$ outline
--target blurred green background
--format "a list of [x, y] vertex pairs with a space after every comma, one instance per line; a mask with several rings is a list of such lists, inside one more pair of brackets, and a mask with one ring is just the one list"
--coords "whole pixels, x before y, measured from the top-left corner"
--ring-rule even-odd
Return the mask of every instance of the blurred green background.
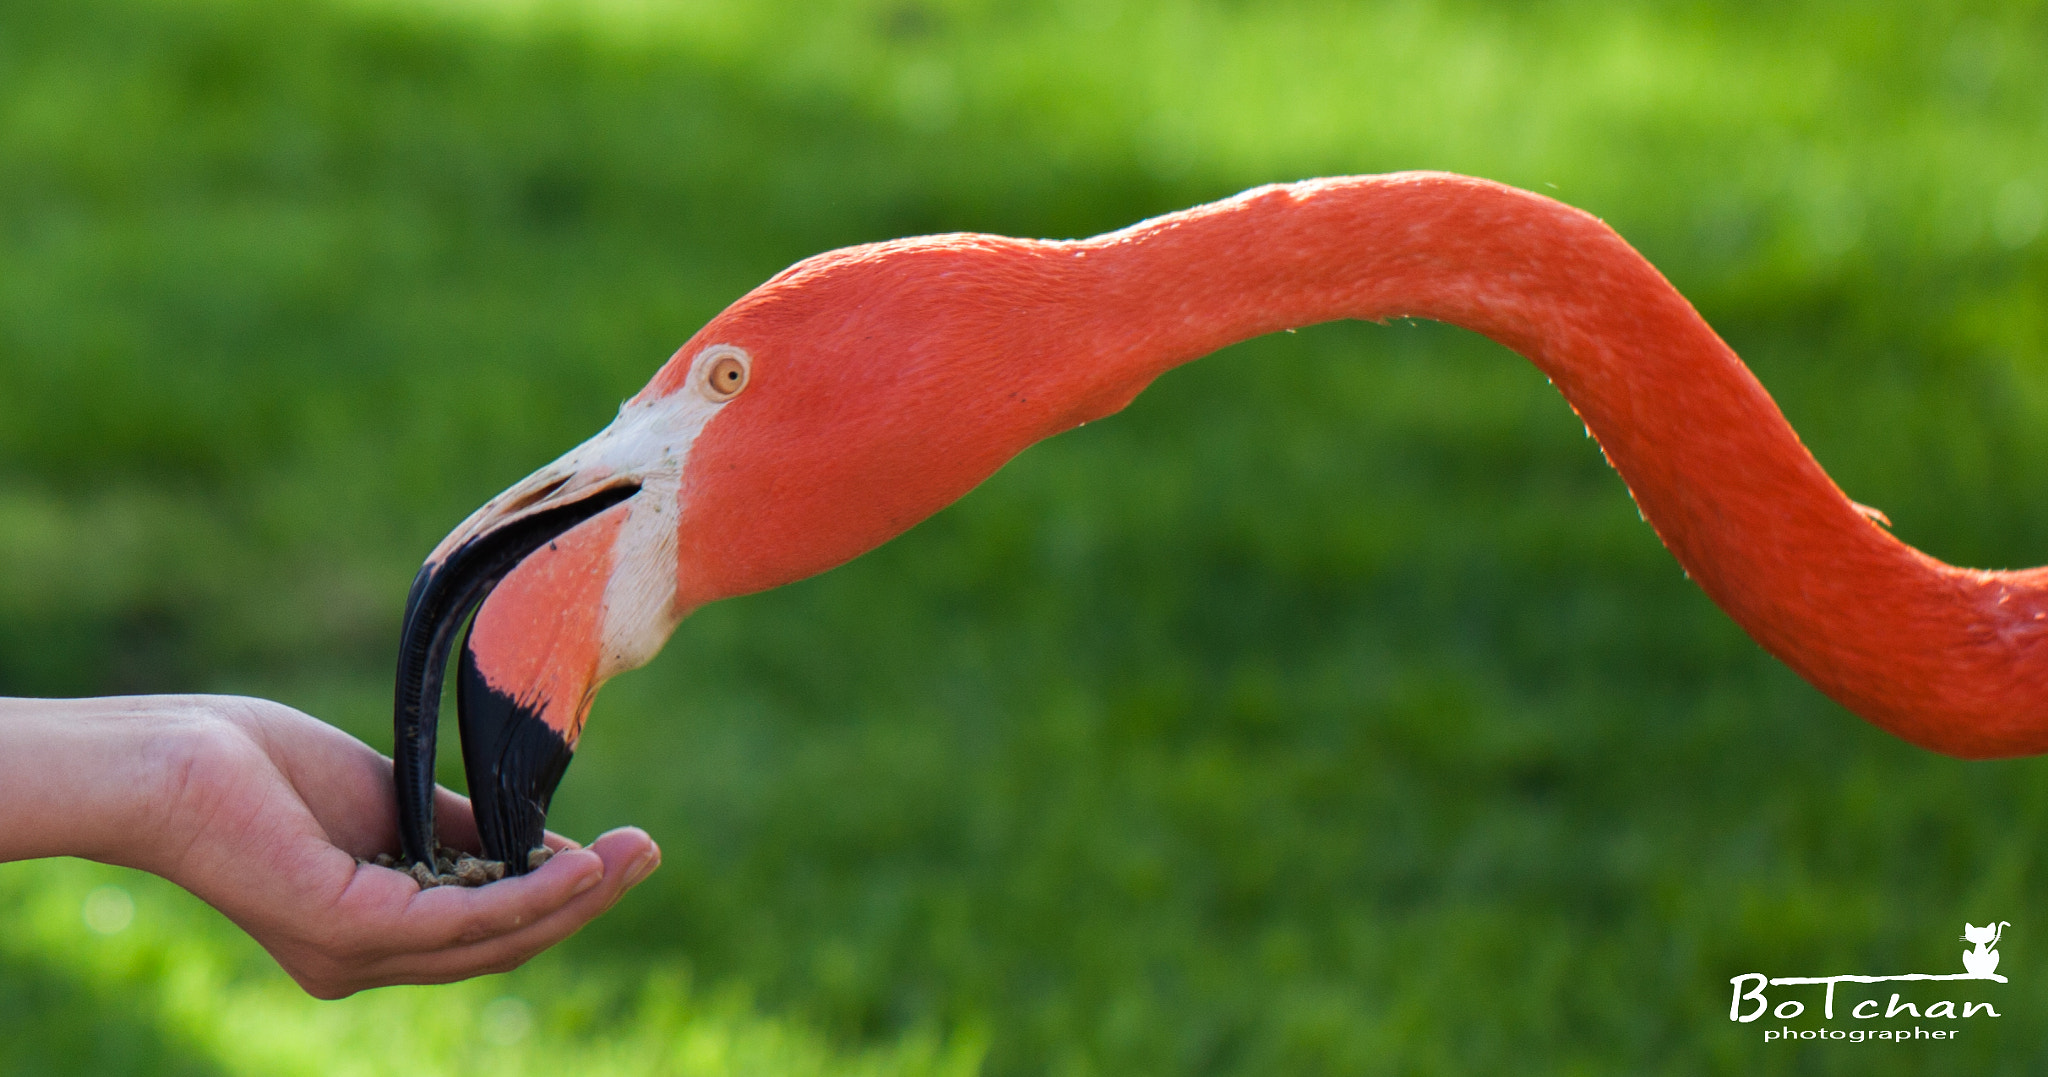
[[[574, 836], [635, 822], [664, 843], [665, 868], [595, 926], [513, 975], [314, 1003], [215, 913], [154, 878], [70, 861], [0, 866], [0, 1071], [85, 1073], [1278, 1074], [2042, 1072], [2048, 1065], [2048, 763], [1962, 763], [1907, 748], [1843, 712], [1764, 655], [1680, 575], [1565, 406], [1527, 364], [1466, 332], [1411, 324], [1334, 325], [1244, 344], [1168, 376], [1119, 417], [1046, 443], [907, 537], [823, 578], [701, 611], [656, 663], [605, 690], [552, 822]], [[422, 555], [473, 506], [589, 434], [708, 316], [793, 259], [849, 243], [948, 229], [1079, 237], [1276, 179], [1419, 168], [1460, 170], [1539, 190], [1602, 215], [1661, 267], [1752, 365], [1838, 482], [1936, 557], [1987, 568], [2048, 562], [2048, 13], [2043, 4], [1294, 2], [9, 0], [0, 5], [0, 694], [243, 691], [284, 699], [390, 750], [389, 684], [402, 595]], [[2009, 920], [1999, 1010], [1942, 1045], [1772, 1045], [1727, 1018], [1729, 976], [1954, 970], [1962, 922]]]

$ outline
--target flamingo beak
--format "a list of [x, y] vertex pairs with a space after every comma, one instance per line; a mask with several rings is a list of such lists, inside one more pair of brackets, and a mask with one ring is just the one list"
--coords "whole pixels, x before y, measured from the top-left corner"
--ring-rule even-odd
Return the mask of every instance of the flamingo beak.
[[[586, 482], [545, 469], [487, 504], [439, 544], [412, 583], [404, 618], [397, 671], [394, 756], [401, 844], [406, 862], [432, 865], [436, 848], [434, 810], [436, 733], [445, 669], [457, 631], [496, 586], [526, 558], [579, 525], [640, 492], [636, 481]], [[469, 791], [486, 857], [504, 862], [512, 875], [528, 871], [528, 852], [541, 844], [547, 806], [569, 760], [569, 746], [534, 715], [488, 688], [465, 652], [457, 704]]]

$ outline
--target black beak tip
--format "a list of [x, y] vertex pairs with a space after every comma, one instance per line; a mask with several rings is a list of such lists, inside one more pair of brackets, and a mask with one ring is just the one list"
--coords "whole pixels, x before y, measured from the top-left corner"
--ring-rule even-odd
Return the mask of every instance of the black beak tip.
[[534, 710], [493, 687], [479, 671], [466, 642], [460, 660], [457, 684], [459, 727], [473, 813], [487, 859], [505, 862], [508, 875], [528, 872], [530, 853], [543, 845], [546, 817], [552, 796], [573, 756], [572, 747]]

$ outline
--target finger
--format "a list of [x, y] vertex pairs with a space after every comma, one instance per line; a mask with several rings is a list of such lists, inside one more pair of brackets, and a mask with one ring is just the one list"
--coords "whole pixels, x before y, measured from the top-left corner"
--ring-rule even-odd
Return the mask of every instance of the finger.
[[[447, 887], [419, 895], [409, 877], [394, 871], [363, 865], [350, 902], [390, 914], [381, 924], [361, 921], [353, 936], [375, 938], [335, 981], [346, 985], [340, 993], [389, 984], [448, 982], [513, 968], [564, 939], [615, 902], [628, 886], [647, 876], [659, 859], [659, 849], [643, 832], [628, 827], [600, 837], [590, 850], [579, 850], [562, 858], [566, 863], [594, 858], [605, 866], [604, 880], [587, 891], [572, 892], [567, 901], [514, 928], [504, 927], [543, 906], [528, 905], [523, 912], [499, 910], [485, 915], [445, 922], [441, 919], [455, 906], [476, 904], [476, 898], [491, 898], [503, 905], [502, 896], [523, 882], [530, 886], [548, 872], [544, 869], [519, 880], [505, 880], [471, 892]], [[426, 904], [430, 893], [439, 895], [425, 916], [401, 929], [395, 925], [406, 909]], [[453, 933], [456, 943], [437, 949], [420, 945], [422, 932]], [[316, 978], [308, 989], [327, 997], [336, 993], [332, 984]], [[467, 932], [476, 941], [460, 941]]]
[[[263, 700], [232, 698], [222, 711], [237, 719], [258, 738], [266, 753], [315, 817], [332, 844], [361, 859], [398, 851], [396, 800], [392, 761], [345, 731], [286, 707]], [[477, 849], [473, 817], [466, 798], [437, 786], [436, 815], [442, 842], [454, 848]]]
[[372, 954], [398, 956], [435, 951], [511, 931], [546, 914], [600, 881], [602, 865], [571, 856], [553, 871], [541, 871], [475, 889], [451, 886], [422, 889], [408, 872], [358, 862], [344, 889], [326, 910], [331, 935], [342, 945]]
[[649, 876], [660, 863], [660, 850], [650, 837], [637, 828], [620, 828], [599, 837], [589, 849], [605, 860], [607, 870], [600, 884], [581, 894], [551, 914], [505, 935], [480, 941], [450, 952], [449, 956], [482, 961], [517, 953], [519, 962], [563, 940], [615, 904], [625, 892]]
[[582, 894], [600, 887], [609, 866], [600, 855], [588, 850], [571, 850], [557, 855], [535, 871], [475, 888], [437, 887], [420, 891], [409, 901], [403, 915], [403, 934], [414, 952], [430, 952], [462, 946], [508, 934], [548, 916]]
[[[337, 905], [349, 905], [354, 914], [372, 917], [388, 951], [428, 952], [462, 946], [511, 933], [549, 916], [589, 889], [598, 888], [609, 896], [589, 916], [609, 905], [623, 889], [624, 867], [633, 865], [651, 852], [658, 862], [658, 850], [642, 830], [627, 828], [603, 836], [603, 850], [585, 850], [558, 836], [558, 855], [533, 872], [475, 888], [448, 886], [420, 889], [408, 873], [362, 863]], [[404, 881], [399, 890], [390, 889], [392, 882]], [[601, 885], [608, 877], [613, 885], [608, 890]]]
[[421, 956], [407, 974], [423, 978], [407, 982], [441, 982], [514, 969], [539, 953], [563, 941], [617, 902], [624, 892], [648, 877], [660, 861], [659, 847], [638, 828], [622, 828], [603, 835], [586, 850], [604, 859], [607, 868], [603, 881], [552, 912], [513, 931]]
[[327, 835], [331, 843], [355, 856], [371, 856], [396, 847], [396, 801], [390, 760], [350, 735], [309, 718], [291, 727], [272, 726], [267, 728], [266, 745], [270, 758]]

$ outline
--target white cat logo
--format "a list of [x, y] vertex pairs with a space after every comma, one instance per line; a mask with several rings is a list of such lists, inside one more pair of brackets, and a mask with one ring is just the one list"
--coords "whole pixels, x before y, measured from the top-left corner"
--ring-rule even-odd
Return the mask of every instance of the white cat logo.
[[1973, 943], [1976, 949], [1964, 951], [1962, 955], [1963, 965], [1971, 978], [1995, 979], [2004, 982], [2005, 978], [1994, 975], [2001, 955], [1994, 949], [2004, 926], [2011, 926], [2006, 921], [1995, 924], [1986, 923], [1982, 928], [1966, 923], [1962, 941]]
[[[1893, 991], [1886, 987], [1890, 999], [1858, 989], [1863, 985], [1981, 981], [2009, 982], [1996, 972], [2001, 956], [1995, 948], [2009, 923], [2001, 921], [1980, 926], [1966, 923], [1962, 940], [1974, 946], [1962, 952], [1963, 973], [1913, 973], [1882, 975], [1850, 974], [1802, 977], [1769, 977], [1762, 973], [1747, 973], [1731, 978], [1732, 992], [1729, 1019], [1741, 1023], [1755, 1022], [1767, 1014], [1782, 1020], [1792, 1020], [1806, 1011], [1806, 1002], [1796, 998], [1782, 998], [1774, 1007], [1765, 992], [1770, 988], [1825, 986], [1821, 1019], [1832, 1022], [1836, 1019], [1837, 988], [1843, 983], [1851, 984], [1853, 1004], [1848, 1015], [1855, 1021], [1909, 1017], [1914, 1019], [1959, 1020], [1977, 1016], [2000, 1017], [1991, 1002], [1972, 999], [1904, 999], [1909, 989]], [[1845, 1039], [1861, 1042], [1870, 1039], [1955, 1038], [1955, 1029], [1925, 1029], [1801, 1030], [1788, 1027], [1765, 1030], [1764, 1039]]]

